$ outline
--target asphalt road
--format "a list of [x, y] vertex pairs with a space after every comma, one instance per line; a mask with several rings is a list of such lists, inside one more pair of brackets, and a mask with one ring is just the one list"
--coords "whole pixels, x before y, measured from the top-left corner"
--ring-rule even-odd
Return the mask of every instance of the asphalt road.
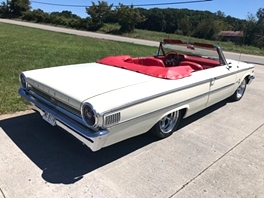
[[27, 112], [0, 116], [0, 197], [13, 198], [36, 197], [40, 198], [59, 197], [93, 197], [97, 198], [130, 197], [188, 198], [192, 197], [259, 198], [264, 198], [264, 110], [262, 102], [264, 97], [263, 87], [264, 81], [264, 65], [256, 65], [255, 73], [256, 79], [248, 87], [243, 99], [238, 102], [232, 103], [226, 100], [215, 105], [184, 120], [181, 124], [180, 129], [167, 139], [158, 141], [149, 134], [145, 134], [122, 142], [93, 153], [74, 138], [59, 128], [50, 126], [38, 114]]

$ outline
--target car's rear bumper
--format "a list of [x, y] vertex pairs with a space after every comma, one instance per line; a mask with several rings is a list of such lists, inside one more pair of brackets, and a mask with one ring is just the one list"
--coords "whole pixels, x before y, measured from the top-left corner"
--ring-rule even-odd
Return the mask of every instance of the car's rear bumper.
[[103, 146], [108, 136], [109, 132], [108, 130], [100, 130], [95, 132], [91, 130], [87, 127], [81, 126], [81, 124], [62, 114], [50, 108], [46, 105], [35, 98], [24, 90], [24, 89], [20, 88], [18, 92], [23, 97], [30, 102], [31, 106], [32, 109], [39, 112], [42, 117], [45, 113], [45, 112], [50, 114], [54, 116], [56, 120], [55, 122], [57, 126], [61, 127], [63, 129], [71, 134], [86, 145], [93, 151], [97, 151], [101, 149]]

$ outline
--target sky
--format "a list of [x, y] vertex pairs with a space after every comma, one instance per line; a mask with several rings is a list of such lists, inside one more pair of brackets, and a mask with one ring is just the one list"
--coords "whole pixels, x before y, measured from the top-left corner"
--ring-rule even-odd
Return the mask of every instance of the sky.
[[[248, 14], [252, 14], [255, 16], [259, 8], [264, 8], [264, 0], [213, 0], [205, 2], [197, 3], [191, 3], [170, 5], [160, 6], [153, 6], [143, 7], [147, 9], [155, 7], [162, 8], [179, 8], [177, 9], [186, 8], [192, 10], [210, 11], [210, 12], [214, 13], [219, 10], [225, 13], [226, 16], [230, 15], [230, 16], [241, 19], [247, 19]], [[46, 5], [35, 2], [41, 2], [54, 4], [58, 4], [84, 6], [88, 6], [92, 5], [92, 1], [76, 0], [55, 0], [57, 1], [51, 0], [39, 0], [33, 1], [30, 0], [32, 9], [42, 9], [43, 11], [48, 13], [58, 11], [60, 12], [64, 10], [68, 10], [77, 15], [84, 18], [88, 16], [85, 10], [85, 7], [64, 6]], [[125, 5], [129, 5], [133, 4], [134, 5], [167, 3], [180, 2], [193, 1], [191, 0], [103, 0], [110, 4], [119, 5], [117, 4], [121, 3]], [[98, 4], [98, 0], [94, 0], [95, 3]]]

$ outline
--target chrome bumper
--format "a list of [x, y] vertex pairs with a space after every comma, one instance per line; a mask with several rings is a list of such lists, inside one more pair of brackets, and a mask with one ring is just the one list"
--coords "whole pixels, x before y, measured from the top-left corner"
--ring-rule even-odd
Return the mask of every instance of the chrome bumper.
[[253, 76], [252, 74], [248, 79], [248, 83], [246, 84], [250, 84], [255, 78], [254, 74]]
[[37, 100], [31, 95], [27, 93], [24, 89], [20, 88], [18, 92], [20, 95], [30, 102], [31, 106], [32, 109], [39, 112], [42, 117], [45, 113], [45, 112], [49, 113], [55, 117], [56, 121], [56, 125], [67, 131], [91, 149], [92, 151], [96, 151], [100, 150], [103, 146], [108, 136], [109, 132], [108, 130], [102, 130], [95, 132], [87, 128], [80, 127], [80, 124], [76, 123], [74, 123], [71, 119], [66, 116], [62, 116], [64, 115], [59, 113], [51, 109], [42, 103], [41, 103]]

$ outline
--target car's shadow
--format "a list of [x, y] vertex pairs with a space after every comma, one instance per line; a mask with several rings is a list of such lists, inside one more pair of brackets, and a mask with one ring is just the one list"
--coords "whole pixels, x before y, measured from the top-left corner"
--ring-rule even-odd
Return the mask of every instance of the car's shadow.
[[[124, 141], [119, 143], [102, 149], [96, 152], [93, 152], [69, 134], [58, 127], [53, 127], [43, 121], [37, 113], [25, 115], [0, 121], [0, 126], [4, 131], [23, 153], [43, 171], [42, 176], [45, 181], [52, 183], [59, 183], [70, 184], [82, 179], [83, 175], [114, 161], [132, 152], [158, 140], [147, 133]], [[206, 115], [226, 105], [227, 101], [223, 101], [198, 113], [182, 121], [180, 128], [182, 128], [188, 125]]]

